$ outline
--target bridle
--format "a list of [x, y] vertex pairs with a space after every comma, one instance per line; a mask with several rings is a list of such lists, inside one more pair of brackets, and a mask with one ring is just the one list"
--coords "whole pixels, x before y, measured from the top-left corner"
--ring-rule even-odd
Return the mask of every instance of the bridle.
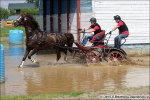
[[22, 25], [22, 22], [27, 20], [26, 15], [23, 15], [19, 17], [15, 22], [19, 23], [18, 24], [18, 25]]

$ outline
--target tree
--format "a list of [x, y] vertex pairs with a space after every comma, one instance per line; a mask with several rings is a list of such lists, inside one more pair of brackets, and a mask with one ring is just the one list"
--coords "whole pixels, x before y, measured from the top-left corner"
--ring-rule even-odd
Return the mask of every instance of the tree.
[[33, 9], [26, 8], [22, 8], [21, 10], [21, 14], [24, 14], [22, 13], [27, 12], [32, 15], [39, 15], [39, 8]]
[[10, 15], [16, 15], [15, 10], [14, 9], [10, 9]]
[[4, 8], [0, 7], [0, 20], [3, 19], [7, 19], [10, 14], [8, 10]]
[[26, 0], [28, 4], [29, 3], [35, 3], [36, 4], [36, 8], [40, 7], [39, 6], [39, 0]]

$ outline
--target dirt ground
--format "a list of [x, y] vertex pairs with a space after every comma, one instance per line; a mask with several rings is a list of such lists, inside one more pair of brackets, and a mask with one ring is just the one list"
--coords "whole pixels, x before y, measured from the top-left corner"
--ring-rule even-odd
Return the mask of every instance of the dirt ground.
[[[101, 100], [105, 98], [102, 98], [102, 96], [148, 96], [144, 98], [148, 98], [146, 99], [139, 99], [142, 100], [149, 100], [148, 97], [149, 99], [150, 89], [149, 91], [150, 87], [148, 85], [147, 87], [143, 87], [135, 88], [131, 87], [133, 88], [127, 88], [119, 89], [103, 90], [95, 92], [93, 92], [82, 94], [76, 97], [62, 96], [64, 97], [58, 98], [56, 99], [67, 100]], [[113, 100], [116, 100], [114, 97]], [[132, 99], [127, 99], [130, 100], [134, 100]], [[106, 99], [104, 100], [110, 100], [108, 99]], [[125, 99], [124, 100], [128, 100], [126, 99]], [[120, 100], [119, 98], [118, 100]], [[122, 100], [124, 99], [120, 99]], [[136, 100], [138, 100], [137, 98]], [[111, 99], [112, 100], [112, 97]]]

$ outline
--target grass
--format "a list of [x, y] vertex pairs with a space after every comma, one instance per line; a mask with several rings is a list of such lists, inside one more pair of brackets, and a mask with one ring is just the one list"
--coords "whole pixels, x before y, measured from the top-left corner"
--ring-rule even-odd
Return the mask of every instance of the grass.
[[4, 40], [1, 39], [0, 42], [3, 43], [9, 43], [9, 40], [8, 39]]
[[105, 93], [109, 93], [112, 92], [113, 93], [119, 91], [125, 91], [136, 90], [144, 88], [144, 87], [149, 88], [150, 88], [150, 86], [142, 86], [138, 87], [128, 87], [117, 89], [116, 88], [103, 90], [101, 92]]
[[64, 95], [74, 96], [78, 96], [85, 93], [88, 94], [90, 93], [88, 92], [72, 92], [70, 93], [64, 93]]
[[13, 96], [1, 96], [1, 100], [26, 100], [31, 99], [35, 100], [40, 99], [45, 99], [56, 98], [60, 98], [64, 96], [68, 96], [75, 97], [85, 93], [87, 94], [90, 92], [73, 92], [69, 93], [60, 93], [50, 94], [46, 94], [32, 95], [27, 95]]
[[[24, 37], [25, 35], [25, 28], [20, 26], [21, 27], [12, 27], [8, 26], [10, 27], [5, 27], [1, 28], [1, 23], [0, 25], [0, 37], [8, 37], [9, 35], [9, 31], [11, 30], [15, 30], [16, 29], [24, 31]], [[37, 19], [36, 20], [39, 24], [39, 19]]]
[[13, 96], [1, 96], [1, 100], [20, 100], [33, 99], [37, 100], [38, 99], [43, 99], [56, 98], [63, 96], [62, 94], [41, 94], [39, 95], [27, 95]]
[[[79, 98], [77, 99], [80, 100], [81, 97], [77, 97], [80, 95], [85, 94], [89, 94], [89, 98], [90, 97], [92, 97], [92, 95], [90, 95], [92, 92], [71, 92], [69, 93], [63, 93], [47, 94], [39, 94], [35, 95], [37, 94], [32, 95], [28, 95], [12, 96], [1, 96], [0, 100], [1, 99], [2, 100], [46, 100], [57, 98], [57, 100], [61, 99], [59, 98], [63, 99], [64, 98], [75, 97]], [[124, 92], [132, 90], [134, 91], [144, 88], [150, 88], [150, 86], [142, 86], [140, 87], [127, 87], [119, 89], [115, 89], [117, 88], [111, 89], [101, 90], [101, 94], [108, 94], [106, 93], [110, 94], [119, 93], [117, 92], [121, 93], [119, 92]], [[95, 93], [97, 92], [96, 90]], [[66, 98], [65, 100], [67, 100]]]
[[150, 86], [141, 86], [139, 87], [134, 87], [122, 88], [123, 91], [135, 90], [144, 88], [145, 87], [150, 88]]
[[[15, 27], [3, 27], [3, 28], [0, 28], [0, 37], [8, 37], [9, 36], [9, 32], [10, 30], [15, 30], [16, 29], [24, 31], [25, 34], [25, 30], [24, 27], [17, 27], [15, 28]], [[24, 34], [24, 35], [26, 35]]]

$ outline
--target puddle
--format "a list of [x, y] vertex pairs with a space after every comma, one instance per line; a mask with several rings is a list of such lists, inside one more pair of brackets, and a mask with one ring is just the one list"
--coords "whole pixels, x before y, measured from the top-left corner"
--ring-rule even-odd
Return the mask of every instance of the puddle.
[[67, 64], [67, 63], [63, 61], [63, 56], [60, 62], [56, 64], [56, 55], [54, 54], [45, 54], [35, 55], [34, 58], [38, 59], [40, 62], [40, 64], [34, 64], [29, 60], [27, 59], [25, 63], [24, 68], [21, 70], [17, 70], [17, 67], [20, 63], [22, 59], [24, 51], [24, 47], [8, 47], [10, 48], [5, 47], [5, 74], [6, 80], [4, 84], [1, 84], [1, 91], [2, 95], [14, 95], [31, 94], [52, 93], [68, 92], [91, 91], [98, 91], [103, 89], [114, 88], [134, 87], [145, 86], [149, 86], [149, 68], [147, 67], [142, 67], [139, 65], [123, 65], [119, 66], [103, 65], [91, 65], [87, 67], [87, 65], [79, 64]]

